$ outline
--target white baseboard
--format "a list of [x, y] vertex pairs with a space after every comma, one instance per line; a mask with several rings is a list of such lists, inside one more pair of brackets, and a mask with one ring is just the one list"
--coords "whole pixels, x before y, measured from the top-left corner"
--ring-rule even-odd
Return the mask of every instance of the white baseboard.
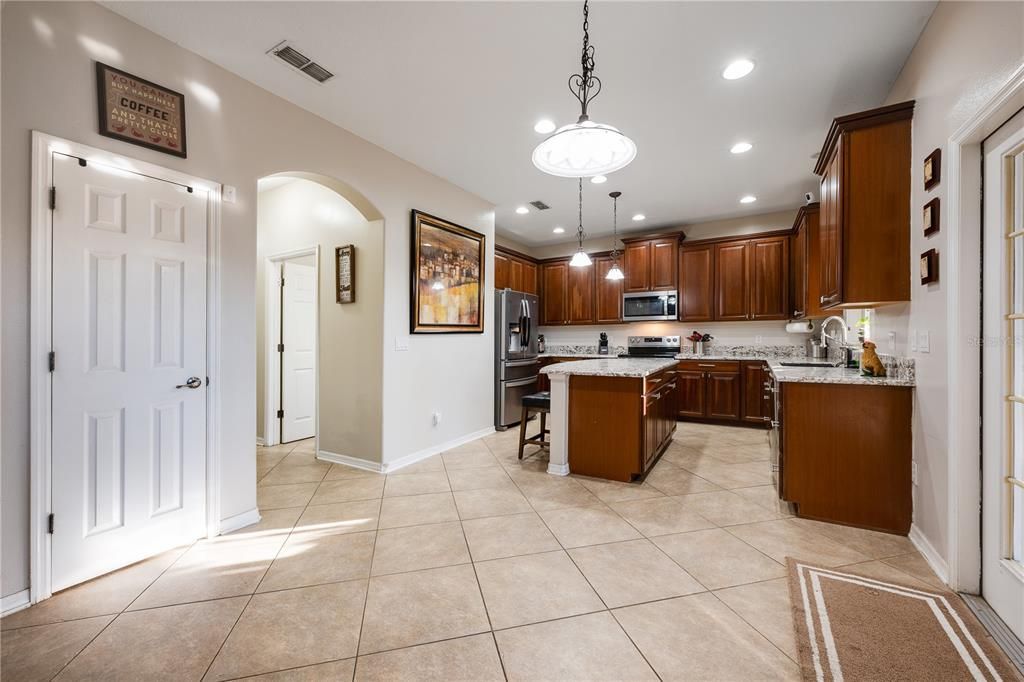
[[949, 573], [947, 564], [945, 560], [933, 546], [921, 530], [917, 526], [912, 524], [908, 537], [912, 543], [918, 550], [925, 559], [929, 566], [943, 583], [948, 585], [949, 577]]
[[318, 450], [318, 459], [377, 473], [391, 473], [432, 456], [486, 436], [496, 431], [492, 426], [467, 434], [443, 443], [431, 446], [389, 462], [381, 463], [322, 450]]
[[7, 596], [0, 599], [0, 616], [6, 616], [29, 607], [31, 604], [29, 588]]
[[354, 468], [379, 473], [385, 472], [381, 463], [323, 450], [318, 450], [317, 454], [317, 458], [321, 460]]
[[261, 516], [257, 508], [254, 508], [245, 512], [221, 520], [220, 525], [220, 534], [223, 535], [260, 522]]
[[495, 427], [491, 426], [459, 437], [446, 442], [431, 446], [383, 464], [385, 473], [390, 473], [432, 456], [486, 436], [495, 433]]
[[264, 438], [260, 437], [257, 437], [256, 442], [257, 446], [264, 446], [265, 442]]

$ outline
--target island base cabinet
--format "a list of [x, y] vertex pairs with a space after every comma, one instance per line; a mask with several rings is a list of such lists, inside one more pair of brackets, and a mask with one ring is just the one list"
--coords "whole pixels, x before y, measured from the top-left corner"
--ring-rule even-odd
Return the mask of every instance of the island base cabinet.
[[912, 388], [905, 387], [824, 384], [786, 382], [781, 384], [782, 415], [781, 454], [781, 475], [785, 500], [796, 504], [797, 516], [903, 535], [909, 532], [912, 512], [911, 463]]
[[[570, 471], [575, 474], [616, 481], [629, 482], [644, 475], [671, 440], [675, 427], [676, 381], [670, 373], [662, 372], [661, 377], [644, 379], [619, 377], [574, 375], [569, 381], [568, 430], [568, 455]], [[658, 386], [644, 394], [645, 385]]]

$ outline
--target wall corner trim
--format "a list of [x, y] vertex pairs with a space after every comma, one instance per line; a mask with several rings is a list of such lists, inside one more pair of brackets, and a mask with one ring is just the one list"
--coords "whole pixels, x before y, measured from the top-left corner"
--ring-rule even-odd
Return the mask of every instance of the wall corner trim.
[[254, 508], [245, 512], [221, 520], [219, 528], [219, 534], [223, 535], [260, 522], [261, 518], [258, 508]]
[[942, 582], [948, 585], [949, 581], [949, 573], [946, 561], [942, 556], [934, 547], [917, 525], [912, 525], [908, 537], [912, 543], [918, 550], [925, 559], [928, 564]]
[[0, 601], [0, 617], [6, 616], [29, 607], [31, 604], [29, 588], [4, 597]]
[[382, 468], [385, 473], [390, 473], [432, 456], [454, 448], [469, 442], [474, 441], [496, 432], [493, 426], [491, 427], [487, 427], [439, 444], [433, 445], [423, 449], [382, 464]]
[[346, 466], [366, 471], [377, 473], [384, 473], [384, 469], [381, 463], [363, 459], [347, 455], [335, 453], [324, 450], [317, 450], [317, 458], [323, 461]]

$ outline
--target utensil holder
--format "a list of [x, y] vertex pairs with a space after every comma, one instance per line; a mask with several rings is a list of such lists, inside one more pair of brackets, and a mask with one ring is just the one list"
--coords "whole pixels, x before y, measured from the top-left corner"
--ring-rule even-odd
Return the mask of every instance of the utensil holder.
[[703, 355], [705, 352], [705, 343], [701, 341], [692, 342], [692, 352], [696, 355]]

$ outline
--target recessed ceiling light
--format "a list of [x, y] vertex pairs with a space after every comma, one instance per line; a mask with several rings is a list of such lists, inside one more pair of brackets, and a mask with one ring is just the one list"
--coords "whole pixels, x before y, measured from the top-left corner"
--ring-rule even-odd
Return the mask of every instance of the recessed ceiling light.
[[733, 145], [730, 150], [732, 154], [741, 154], [750, 151], [752, 148], [752, 144], [745, 142], [740, 142]]
[[552, 132], [557, 128], [554, 122], [548, 119], [541, 119], [534, 125], [534, 131], [540, 134], [548, 134]]
[[754, 68], [754, 63], [747, 59], [738, 59], [729, 64], [722, 73], [723, 78], [730, 80], [740, 79], [749, 74]]
[[632, 218], [633, 221], [640, 221], [645, 220], [646, 216], [641, 213], [637, 213], [639, 214], [635, 214]]
[[607, 182], [607, 177], [603, 175], [598, 175], [591, 177], [590, 181], [595, 184], [601, 184]]
[[740, 203], [749, 204], [754, 202], [758, 199], [752, 195], [746, 195], [740, 199]]
[[525, 206], [520, 206], [515, 209], [516, 213], [521, 215], [529, 213], [529, 209]]
[[558, 234], [563, 234], [566, 230], [562, 227], [556, 227], [553, 229], [553, 233]]

